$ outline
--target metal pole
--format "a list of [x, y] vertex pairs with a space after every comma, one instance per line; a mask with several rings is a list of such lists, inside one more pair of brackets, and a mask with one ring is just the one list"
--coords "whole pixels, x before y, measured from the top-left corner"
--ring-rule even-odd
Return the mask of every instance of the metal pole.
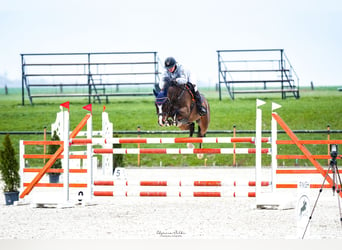
[[25, 76], [24, 71], [24, 57], [23, 59], [24, 55], [22, 53], [21, 55], [21, 62], [22, 68], [21, 66], [22, 70], [22, 103], [23, 107], [25, 105], [24, 98], [25, 93], [24, 92], [24, 74]]
[[[236, 167], [236, 155], [235, 151], [236, 147], [236, 143], [233, 143], [234, 152], [233, 157], [233, 166]], [[233, 125], [233, 137], [236, 137], [236, 125]]]
[[155, 67], [154, 65], [155, 71], [155, 85], [157, 85], [158, 81], [158, 76], [157, 78], [158, 74], [158, 70], [157, 57], [156, 53], [158, 52], [154, 52], [154, 61]]
[[220, 56], [220, 51], [217, 51], [218, 55], [218, 84], [219, 94], [219, 98], [220, 102], [222, 100], [221, 93], [221, 79], [220, 75], [221, 71]]
[[280, 50], [281, 54], [281, 87], [282, 95], [282, 99], [285, 99], [286, 97], [285, 93], [284, 92], [284, 88], [283, 83], [284, 85], [283, 78], [284, 70], [283, 59], [284, 61], [283, 56], [283, 49]]
[[91, 83], [90, 74], [91, 74], [90, 69], [90, 53], [88, 53], [88, 103], [91, 103], [91, 88], [90, 81]]
[[[137, 157], [137, 166], [140, 167], [140, 154], [138, 154]], [[140, 126], [137, 127], [138, 136], [136, 137], [140, 138], [140, 129], [141, 131]], [[139, 150], [140, 148], [140, 143], [137, 144], [138, 148]]]
[[[47, 137], [46, 132], [47, 134], [46, 126], [44, 126], [44, 141], [48, 140], [47, 139]], [[44, 144], [44, 157], [46, 154], [46, 144]], [[44, 163], [45, 166], [46, 161], [45, 157], [43, 161]]]
[[[330, 140], [330, 126], [328, 123], [327, 128], [327, 140]], [[328, 155], [330, 155], [330, 145], [329, 144], [327, 145], [328, 151]], [[330, 161], [330, 159], [329, 158], [327, 164], [329, 167]]]

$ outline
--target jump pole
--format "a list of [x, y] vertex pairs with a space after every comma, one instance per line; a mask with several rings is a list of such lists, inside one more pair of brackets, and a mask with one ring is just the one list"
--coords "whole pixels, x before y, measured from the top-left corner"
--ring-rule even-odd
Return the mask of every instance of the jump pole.
[[[164, 144], [187, 143], [250, 143], [255, 144], [255, 137], [201, 137], [203, 138], [196, 137], [192, 138], [187, 137], [185, 138], [98, 138], [86, 139], [82, 138], [78, 139], [72, 139], [70, 144], [86, 144], [91, 143], [94, 145], [127, 144]], [[270, 138], [266, 137], [261, 139], [263, 143], [270, 142]], [[113, 147], [108, 147], [111, 148]]]
[[[199, 180], [201, 181], [183, 180], [178, 181], [176, 180], [136, 180], [124, 181], [102, 180], [94, 180], [94, 186], [115, 186], [119, 187], [130, 186], [160, 186], [183, 187], [239, 187], [255, 187], [256, 184], [255, 181], [229, 181], [225, 180], [221, 181], [209, 180], [211, 181]], [[262, 181], [260, 186], [266, 187], [270, 186], [270, 182], [266, 181]]]
[[[97, 148], [93, 150], [94, 154], [201, 154], [199, 153], [206, 154], [257, 154], [256, 149], [252, 148], [238, 148], [234, 150], [233, 148], [199, 148], [195, 149], [181, 148], [139, 148], [141, 149], [135, 148], [121, 148], [109, 149]], [[262, 148], [259, 153], [268, 154], [271, 150], [268, 148]]]

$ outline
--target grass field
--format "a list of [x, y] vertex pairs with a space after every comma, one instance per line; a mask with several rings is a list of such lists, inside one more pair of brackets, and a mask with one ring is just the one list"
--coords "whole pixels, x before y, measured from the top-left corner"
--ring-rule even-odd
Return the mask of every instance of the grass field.
[[[202, 89], [211, 106], [211, 121], [209, 130], [232, 130], [235, 124], [238, 130], [255, 130], [255, 99], [260, 98], [268, 103], [262, 107], [263, 113], [263, 130], [270, 130], [271, 114], [271, 103], [275, 102], [283, 106], [277, 112], [289, 126], [292, 130], [324, 130], [329, 123], [332, 130], [342, 129], [342, 92], [338, 92], [335, 88], [320, 88], [313, 91], [309, 89], [302, 89], [300, 93], [301, 98], [297, 100], [293, 98], [281, 99], [279, 94], [266, 94], [262, 96], [250, 95], [237, 95], [235, 101], [230, 100], [226, 94], [222, 101], [218, 101], [218, 92], [211, 90]], [[21, 94], [19, 90], [9, 89], [9, 94], [5, 95], [1, 89], [0, 94], [0, 131], [43, 131], [45, 125], [50, 132], [52, 124], [56, 118], [56, 113], [60, 110], [59, 104], [70, 100], [71, 130], [75, 127], [87, 112], [81, 108], [87, 104], [87, 98], [62, 98], [34, 99], [34, 105], [30, 105], [27, 97], [25, 100], [26, 106], [21, 106]], [[110, 97], [109, 104], [93, 104], [93, 130], [101, 130], [101, 113], [104, 105], [114, 126], [114, 131], [129, 130], [136, 130], [138, 125], [143, 130], [179, 130], [175, 127], [164, 128], [158, 127], [154, 106], [154, 97]], [[231, 166], [233, 162], [233, 155], [207, 155], [202, 159], [197, 159], [196, 155], [141, 155], [141, 166], [196, 166], [200, 165], [215, 166]], [[11, 139], [17, 152], [19, 151], [19, 140], [42, 140], [44, 135], [11, 135]], [[254, 155], [237, 155], [237, 164], [241, 166], [249, 166], [254, 165]], [[301, 153], [293, 146], [279, 146], [279, 154], [297, 154]], [[124, 166], [137, 166], [137, 155], [124, 155]], [[327, 139], [327, 134], [298, 134], [299, 139]], [[309, 146], [313, 154], [327, 154], [327, 146]], [[298, 161], [288, 160], [278, 164], [292, 166], [296, 163], [304, 165], [309, 163], [303, 160]], [[232, 147], [232, 145], [208, 144], [203, 146], [210, 148]], [[42, 148], [32, 147], [28, 152], [42, 153]], [[263, 165], [270, 165], [270, 157], [266, 155], [263, 159]], [[342, 139], [342, 134], [332, 134], [331, 139]], [[141, 145], [145, 147], [162, 147], [162, 145]], [[163, 145], [169, 147], [185, 147], [185, 145]], [[279, 139], [289, 139], [286, 135], [280, 134]], [[233, 136], [231, 135], [215, 134], [210, 136]], [[237, 136], [254, 136], [249, 134], [240, 134]], [[238, 147], [250, 147], [253, 145], [239, 145]], [[136, 145], [124, 145], [124, 147], [136, 147]], [[4, 135], [0, 135], [0, 141], [3, 141]], [[266, 134], [262, 136], [270, 136]], [[179, 135], [183, 137], [187, 135]]]

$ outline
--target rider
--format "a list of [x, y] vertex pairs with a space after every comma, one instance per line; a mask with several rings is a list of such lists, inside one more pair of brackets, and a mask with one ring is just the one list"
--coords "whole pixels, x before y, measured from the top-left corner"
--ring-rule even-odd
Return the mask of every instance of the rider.
[[185, 84], [190, 83], [191, 86], [192, 84], [192, 91], [194, 95], [194, 99], [195, 99], [198, 112], [200, 116], [204, 116], [207, 112], [206, 108], [202, 105], [201, 101], [201, 97], [199, 92], [197, 89], [196, 83], [193, 80], [189, 71], [186, 71], [182, 65], [176, 62], [176, 61], [173, 57], [169, 57], [165, 59], [164, 67], [165, 65], [165, 70], [162, 76], [161, 75], [161, 80], [159, 84], [160, 89], [166, 93], [169, 86], [170, 86], [171, 82], [175, 82], [178, 84]]

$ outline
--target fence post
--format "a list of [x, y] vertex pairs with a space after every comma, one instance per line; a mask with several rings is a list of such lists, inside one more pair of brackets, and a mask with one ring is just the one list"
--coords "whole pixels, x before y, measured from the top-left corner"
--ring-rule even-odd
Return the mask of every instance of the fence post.
[[70, 127], [69, 118], [69, 112], [62, 112], [63, 118], [63, 131], [64, 151], [64, 156], [62, 160], [63, 165], [62, 163], [64, 173], [63, 175], [64, 185], [63, 187], [65, 203], [69, 201], [69, 131]]
[[[327, 128], [327, 140], [330, 140], [330, 126], [328, 123]], [[328, 151], [328, 155], [330, 155], [330, 145], [329, 144], [327, 145]], [[327, 165], [329, 166], [330, 162], [329, 158], [327, 161]]]
[[[92, 143], [88, 143], [87, 146], [87, 166], [88, 180], [87, 184], [88, 190], [88, 198], [89, 202], [92, 198], [93, 190], [93, 150]], [[92, 139], [93, 132], [92, 129], [92, 114], [87, 121], [87, 139]]]
[[256, 102], [256, 126], [255, 147], [255, 160], [256, 170], [255, 174], [256, 188], [256, 197], [257, 201], [259, 196], [260, 198], [261, 184], [261, 177], [260, 179], [261, 171], [262, 160], [261, 158], [262, 142], [261, 144], [262, 138], [262, 111], [259, 107], [265, 104], [265, 102], [261, 100], [257, 99]]
[[[44, 126], [44, 141], [46, 141], [47, 137], [46, 139], [47, 136], [46, 131], [47, 133], [46, 126]], [[46, 144], [44, 144], [44, 157], [46, 154]], [[45, 156], [43, 160], [44, 164], [46, 163], [46, 159]]]
[[[137, 161], [137, 166], [140, 167], [140, 154], [138, 154], [137, 157], [138, 158]], [[140, 138], [140, 126], [137, 126], [137, 128], [138, 136], [136, 137]], [[139, 151], [140, 149], [140, 143], [137, 144]]]
[[[236, 143], [234, 141], [233, 146], [234, 150], [233, 157], [233, 166], [236, 167], [236, 155], [235, 151], [236, 147]], [[233, 125], [233, 136], [235, 139], [236, 135], [236, 125]]]
[[[277, 176], [276, 172], [278, 167], [277, 160], [277, 122], [272, 115], [271, 126], [271, 153], [272, 151], [271, 158], [271, 166], [272, 171], [271, 175], [272, 185], [272, 192], [276, 192]], [[272, 103], [272, 113], [274, 113], [274, 109], [275, 110], [281, 107], [282, 106], [275, 103]]]

